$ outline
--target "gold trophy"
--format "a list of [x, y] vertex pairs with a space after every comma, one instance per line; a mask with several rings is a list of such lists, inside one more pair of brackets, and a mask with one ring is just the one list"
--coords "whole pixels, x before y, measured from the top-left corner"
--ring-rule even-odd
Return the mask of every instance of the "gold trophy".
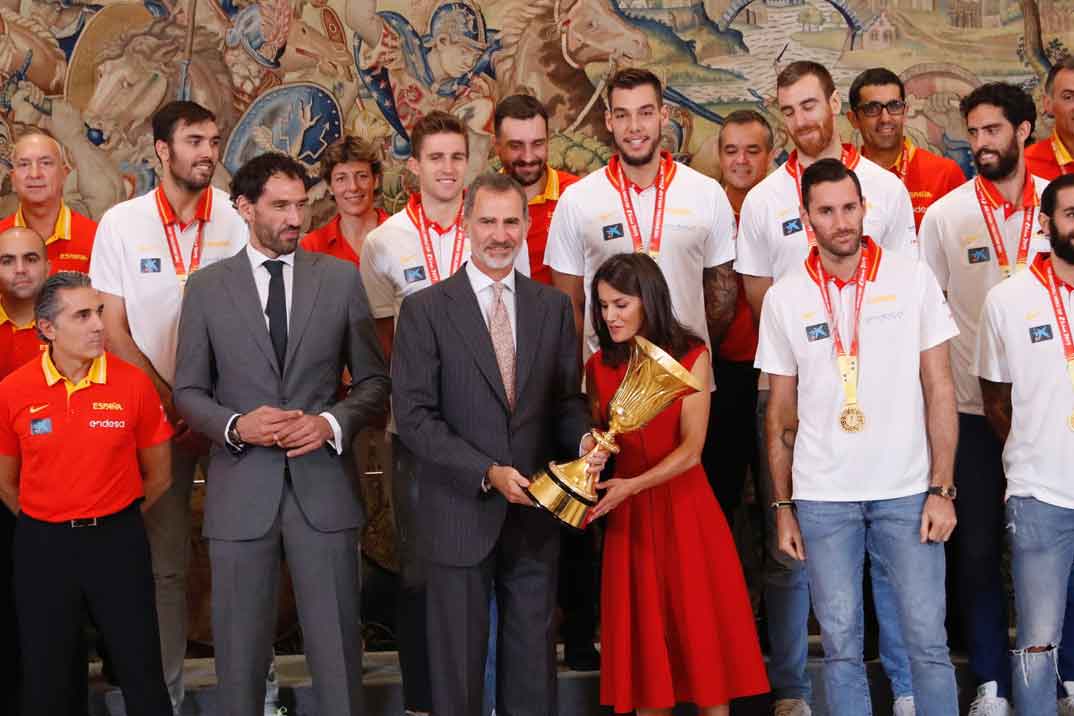
[[594, 480], [587, 472], [589, 454], [600, 448], [616, 454], [620, 451], [614, 440], [617, 435], [640, 429], [681, 396], [701, 391], [703, 386], [688, 370], [660, 348], [641, 336], [635, 336], [625, 376], [609, 405], [610, 427], [605, 433], [594, 428], [590, 433], [598, 445], [587, 455], [566, 463], [549, 463], [547, 468], [534, 475], [526, 492], [535, 503], [572, 528], [581, 529], [588, 512], [598, 501]]

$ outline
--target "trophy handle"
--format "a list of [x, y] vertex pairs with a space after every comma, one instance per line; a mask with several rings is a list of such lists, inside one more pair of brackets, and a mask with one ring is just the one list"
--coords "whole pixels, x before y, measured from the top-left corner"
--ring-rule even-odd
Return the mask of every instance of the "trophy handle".
[[613, 454], [618, 454], [620, 450], [619, 446], [615, 442], [615, 437], [617, 432], [613, 429], [603, 432], [595, 428], [591, 430], [590, 434], [600, 447]]

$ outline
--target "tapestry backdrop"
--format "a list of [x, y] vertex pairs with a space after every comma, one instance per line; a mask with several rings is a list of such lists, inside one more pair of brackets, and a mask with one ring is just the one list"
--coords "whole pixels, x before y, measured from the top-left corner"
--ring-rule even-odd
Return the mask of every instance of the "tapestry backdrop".
[[[404, 169], [413, 123], [433, 108], [463, 117], [470, 134], [472, 176], [489, 162], [493, 109], [499, 97], [522, 90], [540, 98], [552, 111], [552, 163], [581, 174], [601, 165], [609, 155], [601, 95], [604, 79], [617, 67], [643, 64], [662, 77], [673, 116], [663, 139], [667, 149], [713, 174], [713, 139], [722, 117], [736, 108], [753, 107], [780, 124], [773, 104], [775, 75], [788, 62], [812, 58], [830, 67], [844, 98], [851, 79], [862, 69], [882, 64], [901, 74], [910, 100], [909, 131], [915, 141], [969, 166], [968, 145], [957, 107], [958, 98], [979, 83], [996, 79], [1020, 83], [1037, 94], [1050, 62], [1074, 42], [1074, 0], [539, 0], [198, 0], [0, 0], [0, 216], [14, 209], [9, 177], [11, 139], [23, 124], [42, 125], [64, 144], [73, 170], [66, 186], [67, 202], [95, 219], [114, 203], [154, 187], [157, 170], [148, 119], [165, 101], [186, 96], [214, 110], [227, 142], [216, 183], [225, 187], [230, 173], [250, 157], [269, 148], [288, 153], [316, 171], [325, 146], [348, 131], [378, 143], [387, 161], [383, 200], [389, 211], [398, 207], [411, 182]], [[322, 187], [315, 187], [316, 221], [329, 211]], [[839, 124], [844, 137], [853, 136], [845, 119]]]

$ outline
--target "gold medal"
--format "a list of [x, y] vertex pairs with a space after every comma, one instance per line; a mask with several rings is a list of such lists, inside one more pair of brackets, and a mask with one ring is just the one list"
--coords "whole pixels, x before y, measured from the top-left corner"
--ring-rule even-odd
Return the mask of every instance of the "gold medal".
[[1071, 431], [1074, 431], [1074, 414], [1071, 414], [1068, 418], [1067, 422], [1069, 427]]
[[[840, 427], [847, 433], [856, 433], [860, 432], [864, 429], [865, 419], [864, 412], [855, 404], [845, 406], [839, 416]], [[1072, 428], [1074, 428], [1074, 416], [1071, 416], [1071, 420]]]

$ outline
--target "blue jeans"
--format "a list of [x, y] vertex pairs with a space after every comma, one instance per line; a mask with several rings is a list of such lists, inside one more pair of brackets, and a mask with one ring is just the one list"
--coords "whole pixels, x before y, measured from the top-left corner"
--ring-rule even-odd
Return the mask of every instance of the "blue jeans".
[[[1018, 713], [1036, 716], [1053, 716], [1057, 713], [1056, 692], [1059, 645], [1062, 635], [1074, 559], [1074, 510], [1055, 506], [1027, 497], [1010, 497], [1006, 505], [1007, 529], [1012, 551], [1012, 565], [1017, 615], [1016, 647], [1012, 652], [1012, 673], [1014, 704]], [[1039, 646], [1044, 651], [1028, 651]]]
[[[811, 683], [807, 670], [808, 647], [809, 585], [805, 565], [779, 550], [773, 511], [767, 507], [771, 501], [771, 476], [768, 469], [764, 419], [769, 397], [768, 389], [758, 392], [757, 416], [761, 450], [759, 487], [765, 512], [764, 598], [766, 606], [770, 647], [768, 673], [774, 699], [811, 699]], [[894, 590], [886, 574], [874, 560], [871, 567], [874, 600], [880, 628], [879, 640], [881, 661], [896, 697], [912, 695], [911, 665], [901, 638]]]
[[910, 665], [914, 698], [918, 716], [957, 716], [958, 710], [956, 682], [946, 643], [944, 586], [945, 580], [945, 561], [943, 544], [921, 544], [919, 536], [921, 512], [927, 495], [923, 493], [904, 498], [861, 502], [823, 502], [796, 500], [797, 512], [807, 558], [805, 562], [813, 598], [813, 608], [819, 622], [825, 654], [824, 678], [831, 716], [872, 716], [869, 688], [862, 656], [864, 632], [862, 581], [866, 551], [894, 587], [895, 604]]

